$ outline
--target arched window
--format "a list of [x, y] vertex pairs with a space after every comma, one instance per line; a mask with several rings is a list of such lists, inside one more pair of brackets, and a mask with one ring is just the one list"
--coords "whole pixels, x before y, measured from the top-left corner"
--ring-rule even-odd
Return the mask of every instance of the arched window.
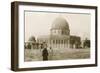
[[63, 40], [61, 40], [61, 44], [63, 44]]
[[55, 44], [55, 40], [53, 40], [53, 44]]
[[55, 43], [56, 45], [56, 41], [55, 39]]

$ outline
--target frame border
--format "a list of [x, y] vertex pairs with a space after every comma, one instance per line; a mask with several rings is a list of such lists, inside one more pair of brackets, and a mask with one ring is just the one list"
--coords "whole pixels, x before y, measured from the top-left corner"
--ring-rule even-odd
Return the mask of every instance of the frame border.
[[[97, 40], [98, 36], [97, 38], [97, 32], [98, 28], [97, 30], [98, 25], [97, 27], [97, 22], [98, 18], [97, 20], [98, 9], [97, 6], [91, 6], [77, 5], [62, 4], [45, 3], [41, 3], [31, 2], [25, 2], [15, 1], [11, 3], [11, 70], [16, 71], [21, 71], [36, 70], [41, 70], [50, 69], [54, 69], [69, 68], [74, 68], [87, 67], [91, 67], [99, 65], [98, 64], [98, 63], [97, 59], [98, 61], [97, 56], [97, 42], [98, 38]], [[79, 8], [90, 9], [94, 9], [95, 11], [95, 64], [91, 64], [77, 65], [69, 65], [65, 66], [67, 65], [63, 66], [58, 66], [46, 67], [42, 67], [28, 68], [19, 68], [18, 65], [19, 67], [18, 58], [19, 60], [18, 53], [19, 55], [18, 51], [19, 51], [18, 47], [19, 45], [18, 44], [19, 40], [18, 42], [19, 37], [18, 39], [19, 34], [18, 31], [19, 27], [18, 29], [19, 24], [17, 23], [19, 22], [18, 19], [19, 21], [18, 16], [19, 18], [18, 13], [19, 8], [17, 7], [20, 5], [30, 5], [41, 6], [56, 7], [63, 7], [67, 8], [65, 7], [74, 8]]]

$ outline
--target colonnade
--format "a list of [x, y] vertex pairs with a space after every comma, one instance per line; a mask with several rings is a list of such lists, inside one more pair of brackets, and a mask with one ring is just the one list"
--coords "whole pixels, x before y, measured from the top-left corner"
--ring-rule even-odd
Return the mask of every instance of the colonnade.
[[59, 40], [55, 39], [57, 40], [51, 40], [49, 45], [53, 48], [59, 48], [57, 49], [63, 48], [61, 49], [65, 48], [69, 48], [69, 44], [70, 46], [69, 41], [70, 40]]

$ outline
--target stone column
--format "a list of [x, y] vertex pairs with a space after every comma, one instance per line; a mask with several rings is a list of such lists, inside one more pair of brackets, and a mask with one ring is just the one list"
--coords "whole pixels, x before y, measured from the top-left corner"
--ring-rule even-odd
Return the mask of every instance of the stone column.
[[70, 48], [70, 42], [68, 38], [67, 47], [68, 48]]

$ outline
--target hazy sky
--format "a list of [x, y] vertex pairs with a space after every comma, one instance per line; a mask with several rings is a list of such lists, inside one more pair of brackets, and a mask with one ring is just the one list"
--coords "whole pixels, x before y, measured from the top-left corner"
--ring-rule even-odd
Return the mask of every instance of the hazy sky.
[[88, 38], [90, 38], [90, 25], [91, 19], [89, 18], [91, 18], [89, 14], [79, 14], [65, 13], [57, 13], [43, 12], [25, 12], [25, 41], [26, 41], [28, 40], [30, 36], [35, 36], [37, 39], [37, 36], [42, 35], [46, 35], [50, 34], [50, 30], [52, 26], [53, 21], [58, 17], [62, 17], [66, 19], [66, 20], [69, 24], [70, 31], [70, 35], [77, 35], [81, 37], [83, 39], [87, 37]]

